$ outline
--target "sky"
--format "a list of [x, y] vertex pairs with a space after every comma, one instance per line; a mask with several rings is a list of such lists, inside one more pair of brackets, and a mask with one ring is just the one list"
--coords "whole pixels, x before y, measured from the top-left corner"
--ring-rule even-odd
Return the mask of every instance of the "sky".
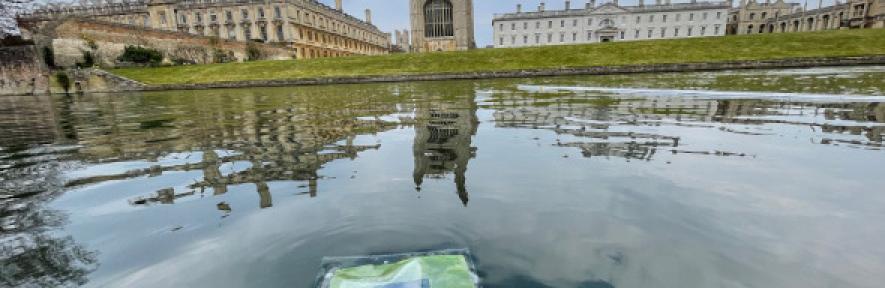
[[[373, 17], [373, 23], [383, 31], [390, 32], [397, 30], [408, 29], [410, 25], [409, 18], [409, 0], [344, 0], [343, 5], [347, 13], [362, 19], [364, 15], [364, 10], [368, 8], [372, 10]], [[492, 14], [514, 12], [517, 4], [523, 4], [523, 11], [535, 10], [540, 2], [545, 2], [546, 9], [563, 9], [565, 0], [474, 0], [475, 30], [475, 36], [478, 47], [484, 47], [492, 44]], [[587, 0], [572, 0], [572, 7], [583, 7]], [[620, 5], [635, 5], [639, 0], [621, 0]], [[809, 9], [817, 8], [818, 0], [810, 0], [808, 4]], [[334, 8], [334, 0], [318, 0]], [[787, 2], [802, 3], [806, 0], [787, 0]], [[824, 0], [824, 6], [830, 5], [834, 0]], [[610, 0], [597, 0], [598, 4], [610, 2]], [[672, 2], [689, 2], [689, 0], [672, 0]], [[646, 3], [653, 3], [655, 0], [646, 0]], [[735, 0], [737, 4], [741, 0]], [[761, 2], [766, 0], [756, 0]]]
[[[364, 11], [367, 7], [372, 10], [373, 17], [373, 23], [385, 32], [393, 32], [393, 30], [401, 30], [410, 28], [409, 11], [409, 0], [344, 0], [343, 4], [346, 12], [361, 19], [364, 19]], [[524, 10], [535, 9], [542, 0], [474, 0], [475, 36], [478, 47], [482, 47], [492, 44], [492, 29], [491, 24], [494, 13], [501, 13], [514, 12], [517, 4], [522, 4]], [[547, 0], [545, 6], [549, 9], [564, 9], [564, 0]], [[583, 5], [587, 0], [572, 0], [572, 6]], [[319, 0], [322, 2], [334, 7], [334, 0]]]

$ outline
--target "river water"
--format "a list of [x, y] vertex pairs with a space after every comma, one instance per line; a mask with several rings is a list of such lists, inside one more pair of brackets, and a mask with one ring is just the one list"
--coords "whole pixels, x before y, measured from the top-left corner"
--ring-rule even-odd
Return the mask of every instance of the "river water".
[[43, 287], [83, 285], [89, 287], [311, 287], [323, 257], [464, 248], [472, 249], [484, 287], [882, 287], [885, 278], [885, 152], [885, 67], [861, 67], [463, 81], [88, 95], [0, 97], [0, 286]]

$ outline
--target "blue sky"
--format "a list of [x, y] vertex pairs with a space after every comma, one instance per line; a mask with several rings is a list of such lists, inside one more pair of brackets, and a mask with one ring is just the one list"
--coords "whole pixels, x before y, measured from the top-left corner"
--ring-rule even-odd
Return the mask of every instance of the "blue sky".
[[[409, 21], [408, 0], [344, 0], [343, 4], [346, 12], [362, 19], [366, 8], [373, 9], [373, 23], [385, 32], [391, 32], [396, 29], [409, 29]], [[534, 10], [540, 2], [545, 2], [548, 9], [563, 9], [565, 0], [474, 0], [475, 26], [475, 35], [478, 46], [482, 47], [491, 44], [492, 33], [491, 22], [494, 13], [502, 13], [515, 11], [516, 4], [522, 4], [525, 10]], [[587, 0], [572, 0], [572, 7], [580, 7], [586, 4]], [[639, 0], [621, 0], [621, 5], [635, 5]], [[808, 3], [809, 9], [816, 8], [818, 0], [812, 0]], [[334, 0], [319, 0], [323, 2], [334, 7]], [[673, 0], [673, 2], [689, 2], [689, 0]], [[803, 2], [803, 0], [788, 0], [788, 2]], [[825, 6], [834, 0], [824, 0]], [[651, 3], [655, 0], [646, 0], [647, 3]], [[596, 0], [601, 3], [610, 1]], [[741, 0], [735, 0], [736, 4]]]

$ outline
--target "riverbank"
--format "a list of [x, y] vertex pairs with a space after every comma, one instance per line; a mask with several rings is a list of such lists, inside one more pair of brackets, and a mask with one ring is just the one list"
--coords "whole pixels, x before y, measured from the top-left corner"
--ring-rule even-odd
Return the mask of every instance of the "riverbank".
[[[609, 43], [505, 49], [480, 49], [472, 51], [417, 54], [396, 54], [388, 56], [332, 58], [288, 61], [268, 61], [169, 67], [113, 69], [112, 73], [149, 85], [149, 89], [194, 89], [228, 87], [267, 86], [406, 81], [569, 75], [656, 72], [692, 71], [753, 68], [776, 68], [841, 65], [880, 64], [885, 52], [885, 29], [869, 29], [821, 32], [755, 35]], [[875, 63], [868, 63], [863, 61], [880, 61]]]
[[711, 63], [665, 64], [618, 66], [603, 66], [578, 68], [544, 69], [490, 72], [454, 73], [407, 75], [336, 77], [306, 78], [296, 79], [238, 81], [186, 84], [167, 84], [126, 87], [125, 91], [201, 90], [207, 89], [257, 87], [274, 87], [341, 84], [379, 83], [418, 81], [464, 80], [475, 79], [516, 78], [552, 76], [587, 75], [603, 75], [645, 73], [684, 72], [717, 71], [728, 70], [751, 69], [800, 68], [869, 65], [885, 65], [885, 55], [880, 56], [856, 57], [812, 58], [787, 59], [758, 61], [738, 61]]

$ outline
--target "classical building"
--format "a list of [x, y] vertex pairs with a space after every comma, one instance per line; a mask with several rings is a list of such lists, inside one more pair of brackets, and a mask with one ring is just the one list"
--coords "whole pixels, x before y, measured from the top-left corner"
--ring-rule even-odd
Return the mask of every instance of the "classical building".
[[411, 27], [412, 33], [412, 51], [417, 52], [448, 51], [461, 51], [475, 48], [473, 7], [472, 0], [410, 0]]
[[276, 43], [297, 49], [298, 58], [334, 57], [353, 55], [376, 55], [389, 53], [390, 45], [390, 35], [381, 31], [371, 23], [371, 11], [367, 9], [364, 21], [342, 12], [342, 0], [336, 0], [336, 7], [332, 8], [314, 0], [149, 0], [139, 2], [110, 3], [97, 6], [57, 6], [38, 10], [24, 17], [31, 21], [78, 17], [169, 31], [177, 31], [229, 40]]
[[657, 1], [656, 3], [647, 5], [641, 0], [637, 6], [622, 6], [616, 1], [597, 6], [595, 0], [591, 0], [583, 7], [573, 8], [570, 1], [566, 1], [564, 10], [546, 10], [544, 2], [539, 5], [537, 11], [527, 12], [522, 11], [521, 5], [517, 5], [517, 11], [513, 13], [496, 14], [493, 20], [495, 48], [604, 42], [715, 36], [724, 36], [730, 2], [707, 2], [675, 3]]
[[755, 1], [742, 1], [740, 7], [732, 10], [729, 16], [728, 34], [748, 34], [771, 33], [798, 32], [858, 28], [885, 28], [885, 0], [850, 0], [844, 3], [838, 0], [831, 6], [824, 7], [823, 2], [819, 0], [817, 9], [807, 9], [807, 1], [805, 6], [795, 3], [787, 3], [782, 0], [773, 1], [767, 0], [763, 4]]

